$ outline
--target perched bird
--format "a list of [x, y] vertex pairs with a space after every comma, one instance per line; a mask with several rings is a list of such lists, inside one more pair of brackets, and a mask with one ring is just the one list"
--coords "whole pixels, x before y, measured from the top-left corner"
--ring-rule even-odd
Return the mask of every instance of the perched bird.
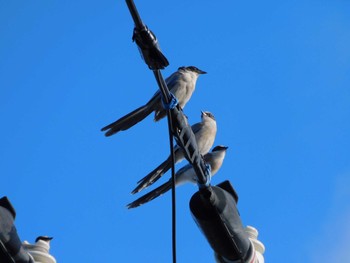
[[49, 251], [50, 249], [50, 242], [53, 238], [52, 237], [44, 236], [41, 236], [37, 237], [34, 244], [31, 244], [26, 241], [23, 242], [23, 247], [30, 255], [33, 259], [34, 261], [32, 262], [39, 262], [56, 263], [56, 262], [55, 258], [51, 255]]
[[[215, 147], [211, 152], [206, 154], [204, 157], [205, 162], [210, 165], [211, 169], [211, 175], [215, 175], [222, 165], [228, 147], [219, 145]], [[172, 188], [172, 177], [170, 180], [162, 185], [143, 196], [131, 203], [126, 206], [129, 208], [134, 208], [144, 204], [154, 199], [163, 194]], [[195, 171], [192, 166], [189, 164], [182, 168], [175, 174], [176, 186], [179, 186], [186, 183], [196, 183], [197, 179]]]
[[50, 246], [50, 242], [53, 238], [54, 237], [42, 236], [38, 236], [35, 240], [35, 244], [31, 244], [26, 241], [24, 243], [27, 250], [34, 250], [32, 249], [39, 251], [46, 252], [48, 253]]
[[[141, 121], [154, 111], [155, 113], [154, 121], [157, 121], [161, 119], [166, 116], [166, 111], [163, 107], [161, 99], [161, 94], [159, 89], [148, 102], [144, 105], [136, 109], [123, 117], [112, 123], [102, 128], [101, 131], [106, 131], [105, 136], [110, 136], [124, 130], [128, 129], [136, 124]], [[176, 97], [178, 101], [179, 106], [183, 109], [191, 97], [196, 85], [197, 78], [202, 74], [206, 74], [206, 72], [199, 69], [193, 66], [186, 67], [179, 67], [177, 71], [171, 75], [165, 80], [169, 90]]]
[[[214, 142], [217, 130], [217, 127], [215, 117], [211, 113], [206, 111], [202, 111], [201, 116], [201, 122], [195, 124], [191, 126], [191, 128], [195, 136], [199, 152], [202, 155], [208, 153]], [[151, 172], [138, 182], [138, 186], [131, 192], [134, 194], [138, 192], [152, 184], [156, 181], [165, 173], [171, 168], [172, 164], [172, 157], [170, 154], [167, 159]], [[175, 164], [181, 161], [185, 158], [184, 153], [180, 146], [176, 145], [174, 148]]]

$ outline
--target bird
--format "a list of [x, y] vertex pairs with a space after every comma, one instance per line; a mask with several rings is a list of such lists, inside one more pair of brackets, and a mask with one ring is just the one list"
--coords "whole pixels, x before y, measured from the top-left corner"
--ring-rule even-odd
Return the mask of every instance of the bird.
[[[123, 117], [112, 123], [102, 128], [101, 131], [105, 131], [105, 135], [107, 137], [128, 129], [144, 119], [153, 112], [155, 112], [154, 121], [158, 121], [166, 116], [166, 111], [163, 107], [161, 95], [161, 92], [158, 90], [148, 102], [144, 105], [136, 109]], [[169, 90], [178, 100], [178, 105], [183, 109], [191, 97], [195, 89], [197, 78], [202, 74], [208, 73], [193, 66], [183, 66], [178, 68], [178, 70], [172, 74], [165, 80]]]
[[50, 242], [53, 238], [54, 237], [42, 236], [38, 236], [35, 240], [35, 244], [31, 244], [26, 241], [23, 242], [23, 244], [26, 250], [35, 258], [37, 252], [40, 252], [48, 254], [49, 252], [50, 246]]
[[[213, 148], [211, 152], [204, 155], [204, 159], [206, 163], [210, 165], [211, 169], [211, 176], [215, 175], [221, 167], [226, 154], [227, 146], [220, 145]], [[134, 208], [142, 205], [154, 199], [168, 191], [172, 188], [173, 183], [171, 178], [167, 182], [129, 204], [127, 206], [128, 209]], [[193, 183], [193, 184], [197, 183], [197, 177], [194, 168], [190, 165], [192, 164], [188, 164], [181, 168], [175, 175], [175, 187], [182, 185], [186, 183]]]
[[[201, 111], [201, 122], [195, 124], [191, 126], [193, 132], [197, 143], [199, 153], [202, 155], [208, 153], [214, 142], [217, 130], [216, 120], [213, 114], [207, 111]], [[138, 185], [132, 192], [132, 194], [135, 194], [149, 186], [159, 179], [159, 178], [171, 168], [172, 164], [172, 157], [170, 154], [167, 159], [156, 168], [143, 178], [138, 181]], [[184, 153], [182, 149], [179, 145], [175, 145], [174, 150], [175, 164], [183, 160], [185, 157]]]

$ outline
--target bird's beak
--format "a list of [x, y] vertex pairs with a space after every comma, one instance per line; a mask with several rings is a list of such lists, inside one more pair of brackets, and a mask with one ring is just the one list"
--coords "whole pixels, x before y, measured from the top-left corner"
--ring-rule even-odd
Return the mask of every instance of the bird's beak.
[[202, 109], [201, 112], [201, 116], [206, 115], [207, 115]]
[[202, 70], [198, 69], [198, 74], [206, 74], [208, 73]]
[[226, 149], [224, 150], [226, 150], [230, 147], [226, 146], [222, 148]]

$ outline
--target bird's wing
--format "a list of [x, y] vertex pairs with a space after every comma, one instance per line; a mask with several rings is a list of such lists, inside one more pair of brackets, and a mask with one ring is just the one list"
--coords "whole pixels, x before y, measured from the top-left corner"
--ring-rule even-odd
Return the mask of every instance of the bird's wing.
[[201, 122], [199, 123], [197, 123], [191, 126], [191, 128], [194, 134], [196, 134], [198, 131], [202, 129], [203, 125]]
[[169, 89], [169, 90], [178, 82], [180, 74], [176, 71], [167, 78], [165, 80], [166, 83]]
[[188, 164], [186, 165], [180, 169], [178, 171], [176, 174], [176, 186], [179, 186], [186, 183], [196, 183], [197, 179], [196, 173], [191, 164]]

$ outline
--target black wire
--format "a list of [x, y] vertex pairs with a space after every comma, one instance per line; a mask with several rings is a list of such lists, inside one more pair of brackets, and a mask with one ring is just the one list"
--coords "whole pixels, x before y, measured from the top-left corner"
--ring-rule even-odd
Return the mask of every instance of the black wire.
[[173, 263], [176, 263], [176, 191], [176, 187], [175, 182], [176, 184], [175, 171], [175, 163], [174, 144], [172, 131], [171, 112], [169, 109], [167, 112], [168, 118], [169, 138], [170, 148], [171, 152], [172, 164], [171, 170], [172, 169], [171, 175], [172, 177], [172, 249]]
[[[173, 136], [172, 129], [173, 131], [172, 120], [172, 115], [170, 110], [167, 110], [168, 127], [169, 135], [169, 140], [171, 156], [172, 164], [171, 168], [172, 172], [172, 253], [173, 263], [176, 263], [176, 196], [175, 185], [176, 181], [175, 176], [175, 166], [174, 143]], [[153, 70], [154, 74], [161, 91], [162, 96], [162, 100], [163, 98], [165, 104], [169, 104], [170, 100], [170, 93], [160, 71], [161, 70]]]

